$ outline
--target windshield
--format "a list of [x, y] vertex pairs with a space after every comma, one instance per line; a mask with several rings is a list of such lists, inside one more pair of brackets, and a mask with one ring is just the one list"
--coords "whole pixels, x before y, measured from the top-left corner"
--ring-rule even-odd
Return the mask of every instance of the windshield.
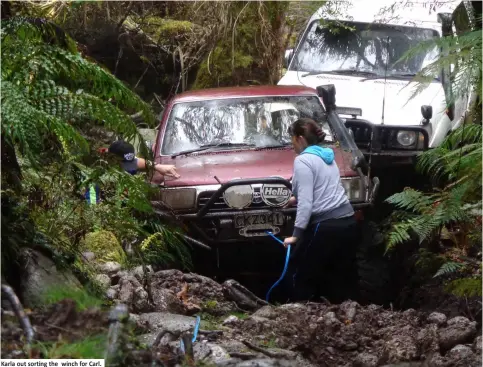
[[325, 112], [318, 97], [314, 96], [300, 96], [296, 97], [274, 97], [238, 98], [200, 101], [175, 104], [169, 116], [161, 150], [162, 155], [172, 155], [184, 151], [199, 148], [208, 145], [221, 145], [217, 148], [230, 149], [238, 149], [244, 145], [260, 148], [286, 145], [292, 143], [287, 129], [293, 122], [302, 117], [312, 118], [319, 123], [326, 134], [325, 142], [333, 142], [333, 135], [325, 116]]
[[317, 19], [311, 25], [290, 66], [290, 70], [304, 71], [313, 73], [320, 72], [337, 72], [337, 70], [354, 70], [364, 72], [370, 72], [384, 77], [387, 63], [387, 75], [408, 74], [415, 74], [435, 59], [438, 54], [437, 48], [427, 52], [422, 52], [409, 60], [396, 63], [408, 50], [424, 41], [426, 41], [439, 36], [435, 30], [373, 23], [344, 22], [337, 24], [324, 25]]

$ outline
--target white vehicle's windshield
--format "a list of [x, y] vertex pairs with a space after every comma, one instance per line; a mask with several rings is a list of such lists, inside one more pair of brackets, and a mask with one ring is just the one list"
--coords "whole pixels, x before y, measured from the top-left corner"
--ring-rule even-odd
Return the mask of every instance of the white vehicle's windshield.
[[435, 30], [421, 28], [372, 23], [347, 22], [323, 25], [320, 21], [316, 20], [311, 25], [295, 55], [293, 61], [290, 66], [290, 70], [302, 71], [314, 73], [358, 71], [362, 73], [371, 73], [381, 76], [385, 74], [387, 64], [387, 76], [396, 75], [415, 74], [437, 57], [438, 51], [436, 47], [428, 52], [423, 52], [406, 61], [396, 63], [408, 50], [424, 41], [427, 41], [439, 36]]
[[289, 126], [299, 118], [304, 117], [312, 118], [319, 123], [326, 134], [326, 142], [333, 142], [333, 135], [328, 123], [325, 118], [325, 113], [318, 97], [312, 96], [299, 96], [297, 97], [273, 97], [239, 98], [211, 100], [175, 104], [169, 116], [161, 150], [162, 155], [171, 155], [184, 151], [209, 146], [219, 145], [224, 147], [251, 146], [260, 148], [267, 146], [282, 146], [292, 143], [288, 131]]

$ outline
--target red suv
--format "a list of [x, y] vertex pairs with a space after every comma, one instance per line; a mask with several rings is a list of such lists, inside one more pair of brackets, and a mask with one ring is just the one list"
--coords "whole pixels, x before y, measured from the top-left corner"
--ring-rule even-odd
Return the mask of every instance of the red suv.
[[291, 178], [295, 154], [287, 131], [289, 126], [300, 117], [309, 117], [318, 122], [326, 135], [324, 144], [333, 148], [343, 184], [351, 202], [356, 210], [370, 206], [380, 182], [375, 177], [371, 182], [364, 173], [365, 160], [343, 123], [335, 112], [335, 91], [331, 85], [315, 89], [298, 86], [261, 86], [222, 88], [186, 92], [177, 96], [171, 100], [164, 112], [154, 148], [156, 163], [175, 164], [181, 179], [162, 181], [161, 176], [153, 176], [152, 183], [161, 185], [160, 195], [153, 204], [159, 214], [169, 218], [175, 216], [185, 222], [190, 241], [209, 246], [249, 239], [265, 238], [268, 231], [278, 235], [291, 235], [296, 208], [283, 208], [291, 195]]

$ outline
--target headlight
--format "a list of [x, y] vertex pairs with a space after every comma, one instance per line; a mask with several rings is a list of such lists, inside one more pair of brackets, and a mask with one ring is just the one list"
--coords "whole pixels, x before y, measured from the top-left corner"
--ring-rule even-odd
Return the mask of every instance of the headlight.
[[223, 198], [225, 202], [230, 208], [239, 209], [244, 209], [252, 203], [253, 197], [253, 188], [249, 185], [240, 185], [238, 186], [233, 186], [227, 189], [223, 194]]
[[397, 142], [401, 145], [405, 147], [412, 146], [416, 141], [416, 132], [412, 131], [406, 131], [402, 130], [404, 131], [399, 131], [397, 134]]
[[350, 201], [359, 201], [363, 200], [363, 192], [362, 181], [360, 177], [357, 177], [353, 178], [344, 178], [341, 180], [343, 186]]
[[182, 209], [190, 209], [195, 207], [196, 197], [196, 189], [188, 188], [183, 188], [181, 189], [172, 189], [162, 190], [160, 194], [161, 201], [173, 209], [177, 210]]

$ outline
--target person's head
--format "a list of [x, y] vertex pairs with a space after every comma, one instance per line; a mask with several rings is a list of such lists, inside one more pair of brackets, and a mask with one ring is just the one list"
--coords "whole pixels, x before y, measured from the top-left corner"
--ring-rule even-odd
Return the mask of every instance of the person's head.
[[309, 118], [300, 118], [293, 123], [289, 128], [289, 133], [292, 139], [292, 143], [295, 150], [298, 155], [306, 148], [312, 145], [316, 145], [324, 141], [325, 134], [315, 121]]
[[127, 171], [136, 170], [137, 164], [135, 158], [135, 150], [132, 144], [122, 140], [118, 140], [109, 145], [108, 152], [112, 154], [120, 162], [122, 167]]

